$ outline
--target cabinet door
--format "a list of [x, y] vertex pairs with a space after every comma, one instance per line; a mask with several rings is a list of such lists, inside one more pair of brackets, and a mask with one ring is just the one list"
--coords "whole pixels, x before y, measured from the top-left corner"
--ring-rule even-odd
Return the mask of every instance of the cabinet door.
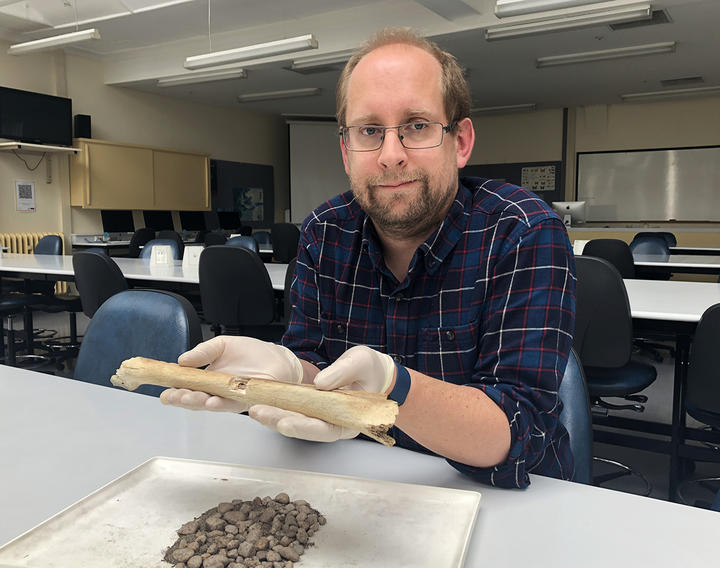
[[154, 205], [155, 209], [178, 210], [209, 210], [209, 158], [204, 155], [155, 150], [153, 154], [154, 158], [154, 185], [155, 201]]
[[88, 184], [84, 201], [86, 207], [100, 209], [140, 209], [153, 208], [153, 161], [151, 149], [103, 144], [87, 144], [87, 152]]

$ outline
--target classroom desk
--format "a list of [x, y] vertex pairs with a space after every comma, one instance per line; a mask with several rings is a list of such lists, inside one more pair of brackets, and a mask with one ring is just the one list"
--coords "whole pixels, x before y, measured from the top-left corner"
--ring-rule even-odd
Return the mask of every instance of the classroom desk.
[[[193, 412], [161, 405], [156, 398], [0, 365], [0, 508], [4, 517], [0, 527], [0, 544], [4, 543], [155, 455], [290, 469], [478, 491], [483, 495], [465, 563], [465, 567], [604, 567], [613, 561], [622, 565], [665, 567], [714, 565], [717, 561], [716, 539], [720, 531], [720, 514], [713, 512], [639, 496], [532, 475], [528, 490], [505, 490], [476, 484], [461, 475], [440, 458], [357, 439], [326, 444], [287, 439], [244, 416], [213, 412]], [[352, 540], [346, 543], [348, 566], [353, 565]], [[432, 546], [432, 542], [419, 542], [417, 546]], [[348, 515], [364, 513], [348, 510]]]
[[[0, 259], [0, 275], [20, 276], [33, 279], [64, 280], [74, 280], [74, 274], [71, 255], [4, 254]], [[113, 258], [127, 280], [145, 282], [149, 281], [193, 285], [199, 285], [198, 265], [183, 268], [181, 261], [175, 261], [170, 265], [151, 265], [149, 259]], [[280, 291], [284, 290], [284, 282], [288, 264], [272, 263], [266, 263], [265, 266], [268, 271], [274, 290]]]
[[669, 247], [670, 253], [672, 255], [689, 255], [712, 256], [716, 256], [720, 255], [720, 248], [710, 247], [693, 247], [675, 246], [673, 247]]
[[635, 267], [661, 272], [703, 274], [720, 274], [720, 256], [714, 255], [701, 256], [672, 254], [667, 258], [660, 255], [643, 254], [633, 253]]

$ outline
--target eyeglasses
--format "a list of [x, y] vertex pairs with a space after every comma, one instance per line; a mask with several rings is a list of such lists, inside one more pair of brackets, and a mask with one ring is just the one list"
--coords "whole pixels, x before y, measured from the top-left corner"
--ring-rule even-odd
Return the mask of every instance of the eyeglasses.
[[362, 125], [341, 127], [339, 133], [347, 150], [359, 152], [365, 152], [377, 150], [382, 146], [387, 130], [396, 129], [400, 142], [405, 149], [423, 149], [436, 147], [442, 145], [444, 133], [448, 132], [454, 128], [455, 122], [445, 125], [440, 122], [412, 122], [394, 126]]

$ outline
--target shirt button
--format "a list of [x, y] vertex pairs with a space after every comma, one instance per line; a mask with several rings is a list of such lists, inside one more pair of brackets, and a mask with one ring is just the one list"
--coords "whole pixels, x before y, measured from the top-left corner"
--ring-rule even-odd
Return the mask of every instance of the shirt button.
[[445, 332], [445, 334], [446, 338], [450, 341], [453, 341], [455, 338], [455, 333], [453, 330], [449, 330]]
[[430, 259], [428, 262], [428, 266], [431, 268], [434, 267], [435, 263], [435, 261], [434, 259]]
[[336, 331], [339, 333], [344, 333], [345, 331], [345, 325], [341, 324], [337, 324], [336, 327]]
[[394, 361], [399, 364], [403, 364], [404, 360], [404, 357], [400, 355], [396, 355], [392, 357]]

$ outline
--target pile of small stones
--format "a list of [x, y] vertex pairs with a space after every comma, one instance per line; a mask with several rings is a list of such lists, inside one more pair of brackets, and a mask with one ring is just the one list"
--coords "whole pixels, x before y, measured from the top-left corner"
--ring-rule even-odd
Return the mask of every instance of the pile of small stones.
[[304, 500], [291, 501], [286, 493], [280, 493], [274, 499], [270, 497], [255, 497], [252, 501], [234, 500], [230, 503], [221, 503], [184, 525], [177, 531], [179, 538], [165, 553], [164, 560], [179, 568], [292, 568], [308, 546], [314, 545], [310, 539], [327, 520]]

